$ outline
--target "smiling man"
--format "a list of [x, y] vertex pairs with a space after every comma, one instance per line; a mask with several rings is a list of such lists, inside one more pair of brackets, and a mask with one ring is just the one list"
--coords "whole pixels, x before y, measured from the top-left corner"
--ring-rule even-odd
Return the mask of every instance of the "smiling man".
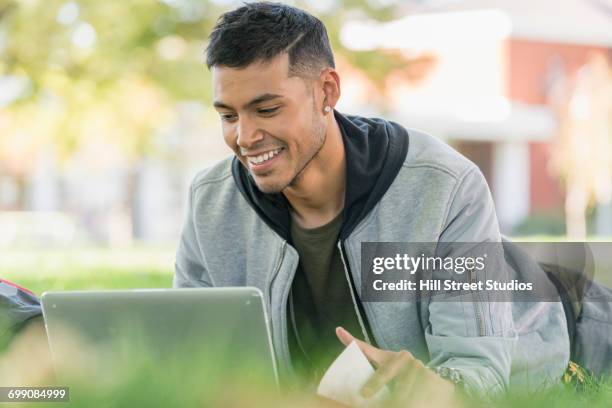
[[[340, 95], [338, 74], [332, 69], [321, 64], [300, 76], [291, 74], [289, 52], [294, 44], [290, 44], [282, 54], [265, 61], [257, 60], [245, 67], [234, 67], [209, 61], [213, 74], [215, 100], [214, 105], [221, 117], [225, 142], [234, 150], [236, 157], [248, 171], [251, 178], [261, 192], [268, 194], [282, 193], [289, 200], [295, 216], [303, 226], [319, 226], [332, 219], [341, 212], [344, 202], [345, 167], [343, 142], [338, 126], [330, 126], [332, 106], [336, 103]], [[315, 80], [322, 78], [323, 92], [315, 92]], [[323, 106], [323, 115], [318, 112], [317, 106]]]
[[196, 175], [190, 190], [188, 213], [176, 259], [175, 287], [214, 286], [255, 286], [261, 289], [270, 312], [275, 353], [283, 374], [300, 373], [316, 382], [344, 346], [355, 339], [377, 370], [362, 392], [371, 395], [386, 383], [393, 383], [398, 401], [443, 398], [451, 394], [455, 383], [472, 389], [499, 390], [507, 387], [514, 341], [511, 311], [507, 304], [432, 302], [368, 302], [362, 300], [360, 262], [362, 241], [392, 242], [501, 242], [497, 220], [487, 184], [477, 166], [437, 139], [386, 120], [343, 115], [334, 109], [341, 95], [341, 82], [324, 24], [312, 15], [290, 6], [271, 3], [251, 3], [223, 15], [211, 33], [206, 62], [213, 74], [214, 106], [221, 118], [224, 139], [235, 155]]

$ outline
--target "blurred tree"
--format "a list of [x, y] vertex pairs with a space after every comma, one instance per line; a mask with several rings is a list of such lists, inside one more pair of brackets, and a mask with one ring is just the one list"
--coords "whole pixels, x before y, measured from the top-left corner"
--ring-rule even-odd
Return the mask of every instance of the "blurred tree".
[[[177, 101], [198, 100], [210, 105], [211, 95], [210, 75], [206, 72], [203, 54], [208, 35], [220, 14], [242, 3], [242, 1], [214, 0], [136, 0], [113, 1], [91, 0], [0, 0], [0, 109], [0, 172], [10, 173], [15, 179], [25, 180], [31, 171], [41, 151], [50, 147], [63, 159], [67, 159], [86, 144], [101, 141], [114, 146], [135, 165], [141, 157], [152, 152], [155, 131], [173, 120]], [[393, 53], [354, 52], [345, 48], [339, 40], [340, 27], [347, 19], [362, 18], [389, 20], [397, 16], [400, 2], [387, 0], [329, 0], [325, 1], [295, 1], [291, 3], [311, 11], [326, 23], [335, 52], [380, 86], [390, 70], [401, 68], [407, 62]]]
[[[110, 142], [118, 143], [129, 155], [138, 155], [147, 149], [147, 142], [152, 130], [156, 128], [169, 112], [173, 99], [205, 99], [210, 92], [208, 75], [203, 75], [202, 56], [202, 44], [219, 10], [212, 10], [208, 3], [197, 1], [156, 2], [145, 0], [128, 0], [123, 2], [36, 0], [25, 0], [17, 2], [9, 2], [0, 7], [0, 21], [4, 42], [1, 53], [0, 75], [23, 79], [27, 84], [25, 91], [8, 107], [13, 113], [26, 115], [52, 109], [56, 117], [52, 127], [46, 127], [46, 136], [51, 137], [65, 155], [69, 155], [84, 138], [101, 134]], [[31, 111], [32, 105], [39, 109]]]
[[[200, 1], [170, 1], [128, 0], [123, 2], [46, 0], [4, 1], [0, 4], [0, 77], [5, 79], [4, 86], [19, 84], [20, 92], [15, 92], [12, 99], [5, 100], [6, 110], [0, 114], [0, 161], [4, 170], [18, 180], [24, 180], [34, 167], [39, 154], [50, 146], [65, 160], [82, 146], [92, 141], [102, 141], [122, 152], [127, 161], [134, 163], [150, 150], [153, 132], [172, 118], [175, 100], [208, 98], [210, 93], [209, 76], [204, 74], [202, 59], [202, 44], [221, 9]], [[23, 183], [19, 183], [21, 196], [25, 193]]]
[[[120, 143], [131, 153], [139, 153], [146, 149], [147, 136], [163, 116], [159, 115], [172, 101], [190, 99], [211, 100], [210, 76], [205, 74], [203, 52], [207, 36], [219, 15], [228, 8], [242, 2], [189, 0], [127, 0], [120, 3], [95, 0], [68, 1], [64, 0], [0, 0], [1, 57], [0, 76], [10, 75], [27, 82], [26, 91], [8, 107], [15, 112], [30, 104], [54, 106], [56, 114], [63, 116], [47, 133], [52, 135], [64, 153], [69, 154], [87, 133], [83, 126], [89, 116], [101, 106], [112, 111], [112, 124], [115, 129], [123, 127]], [[338, 30], [347, 18], [373, 18], [386, 21], [397, 15], [397, 1], [352, 0], [338, 1], [329, 0], [327, 8], [313, 7], [318, 2], [296, 1], [297, 5], [311, 10], [326, 22], [335, 50], [371, 78], [381, 82], [388, 72], [403, 64], [397, 56], [371, 52], [350, 52], [339, 41]], [[146, 114], [146, 108], [155, 110]], [[145, 103], [151, 96], [155, 100]]]
[[586, 65], [581, 68], [572, 82], [560, 76], [553, 87], [551, 99], [556, 110], [559, 122], [558, 136], [555, 146], [551, 163], [554, 171], [562, 177], [566, 194], [565, 207], [567, 234], [572, 239], [583, 240], [586, 236], [586, 211], [595, 203], [610, 203], [612, 196], [612, 71], [606, 56], [599, 54], [594, 54]]

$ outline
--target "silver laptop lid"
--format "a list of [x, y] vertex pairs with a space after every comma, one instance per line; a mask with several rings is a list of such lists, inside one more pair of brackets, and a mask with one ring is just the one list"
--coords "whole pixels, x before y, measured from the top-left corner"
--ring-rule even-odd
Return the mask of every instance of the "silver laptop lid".
[[82, 375], [98, 376], [101, 369], [115, 370], [126, 365], [145, 364], [153, 371], [168, 372], [174, 370], [179, 373], [205, 376], [214, 373], [225, 373], [230, 376], [251, 374], [261, 380], [263, 375], [278, 385], [278, 377], [268, 322], [261, 291], [250, 287], [231, 288], [156, 289], [97, 291], [47, 292], [41, 298], [45, 324], [53, 357], [60, 377], [67, 365], [85, 350], [86, 363]]

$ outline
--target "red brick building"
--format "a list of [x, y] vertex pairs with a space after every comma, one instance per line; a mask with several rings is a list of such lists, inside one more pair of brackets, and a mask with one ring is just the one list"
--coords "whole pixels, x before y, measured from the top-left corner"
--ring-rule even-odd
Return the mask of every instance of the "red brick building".
[[[570, 80], [595, 52], [609, 55], [612, 49], [612, 13], [606, 11], [597, 1], [566, 0], [562, 2], [547, 0], [530, 1], [520, 0], [467, 1], [457, 2], [430, 2], [437, 6], [427, 5], [409, 8], [407, 17], [385, 24], [359, 22], [346, 25], [341, 36], [346, 46], [357, 49], [377, 49], [383, 52], [401, 52], [410, 62], [405, 70], [399, 70], [387, 79], [385, 103], [381, 113], [409, 127], [423, 129], [446, 140], [478, 164], [490, 184], [503, 230], [509, 232], [529, 216], [536, 214], [563, 214], [563, 194], [559, 180], [550, 170], [551, 147], [557, 132], [557, 117], [548, 103], [551, 86], [561, 76]], [[359, 92], [352, 88], [351, 97], [346, 110], [371, 110], [372, 101], [371, 92], [363, 92], [362, 101], [358, 99]], [[358, 87], [348, 79], [348, 88]]]

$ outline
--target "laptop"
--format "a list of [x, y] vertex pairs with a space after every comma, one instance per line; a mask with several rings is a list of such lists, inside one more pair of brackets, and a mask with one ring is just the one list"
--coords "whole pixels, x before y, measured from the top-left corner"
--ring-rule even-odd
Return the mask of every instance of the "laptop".
[[269, 325], [261, 290], [251, 287], [156, 289], [48, 292], [41, 296], [42, 309], [50, 347], [58, 378], [83, 380], [89, 377], [98, 379], [106, 370], [112, 375], [141, 366], [155, 375], [199, 376], [204, 381], [211, 376], [226, 375], [231, 378], [240, 375], [243, 380], [249, 381], [249, 374], [256, 381], [278, 385], [278, 375], [272, 345]]

